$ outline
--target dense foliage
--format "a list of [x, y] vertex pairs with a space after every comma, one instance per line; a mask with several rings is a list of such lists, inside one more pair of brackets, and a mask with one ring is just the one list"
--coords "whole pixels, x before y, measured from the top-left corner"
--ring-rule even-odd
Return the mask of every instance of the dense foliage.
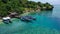
[[[8, 12], [16, 12], [20, 14], [23, 13], [23, 10], [24, 12], [26, 7], [27, 9], [27, 10], [31, 8], [32, 9], [34, 10], [38, 8], [39, 7], [41, 7], [41, 10], [45, 9], [44, 10], [48, 9], [52, 9], [54, 7], [48, 3], [42, 4], [44, 3], [38, 2], [31, 1], [25, 0], [0, 0], [0, 16], [6, 16], [10, 13]], [[45, 8], [44, 9], [44, 7], [45, 7]]]

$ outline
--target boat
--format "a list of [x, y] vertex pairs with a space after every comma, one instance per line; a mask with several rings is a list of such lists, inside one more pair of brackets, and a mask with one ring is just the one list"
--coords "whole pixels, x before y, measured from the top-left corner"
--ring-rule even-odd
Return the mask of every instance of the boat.
[[19, 18], [23, 21], [28, 21], [37, 20], [31, 16], [22, 16]]
[[19, 18], [23, 21], [30, 21], [32, 20], [28, 18], [24, 16], [24, 17]]
[[7, 24], [12, 23], [10, 19], [12, 18], [9, 17], [3, 17], [3, 23]]
[[37, 19], [31, 16], [25, 16], [28, 18], [34, 20], [35, 20]]

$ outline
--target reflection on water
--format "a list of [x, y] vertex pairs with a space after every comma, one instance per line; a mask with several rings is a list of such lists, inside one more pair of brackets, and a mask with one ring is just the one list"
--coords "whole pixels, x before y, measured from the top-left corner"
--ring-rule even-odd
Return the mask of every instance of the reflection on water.
[[54, 10], [52, 11], [43, 11], [36, 13], [32, 14], [34, 15], [28, 14], [36, 18], [36, 20], [35, 21], [31, 20], [33, 21], [27, 23], [27, 22], [20, 21], [19, 19], [14, 19], [12, 22], [14, 23], [10, 24], [4, 24], [0, 25], [0, 34], [60, 34], [59, 31], [60, 33], [60, 19], [57, 17], [53, 16]]

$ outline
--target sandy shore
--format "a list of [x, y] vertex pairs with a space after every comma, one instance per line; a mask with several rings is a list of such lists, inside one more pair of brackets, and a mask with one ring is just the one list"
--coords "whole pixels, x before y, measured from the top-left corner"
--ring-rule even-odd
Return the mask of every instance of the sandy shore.
[[2, 19], [0, 19], [0, 24], [2, 24]]

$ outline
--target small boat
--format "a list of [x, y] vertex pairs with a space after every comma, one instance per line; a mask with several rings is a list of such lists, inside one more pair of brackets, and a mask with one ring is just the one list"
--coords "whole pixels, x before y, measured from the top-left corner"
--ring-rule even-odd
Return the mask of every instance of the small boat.
[[12, 23], [10, 19], [10, 17], [4, 17], [3, 20], [4, 23], [7, 24]]
[[21, 16], [20, 18], [22, 21], [26, 21], [37, 20], [31, 16]]
[[30, 21], [32, 20], [26, 17], [21, 17], [20, 19], [23, 21]]
[[9, 24], [9, 21], [5, 20], [2, 21], [6, 24]]
[[31, 16], [25, 16], [28, 18], [34, 20], [35, 20], [37, 19]]

